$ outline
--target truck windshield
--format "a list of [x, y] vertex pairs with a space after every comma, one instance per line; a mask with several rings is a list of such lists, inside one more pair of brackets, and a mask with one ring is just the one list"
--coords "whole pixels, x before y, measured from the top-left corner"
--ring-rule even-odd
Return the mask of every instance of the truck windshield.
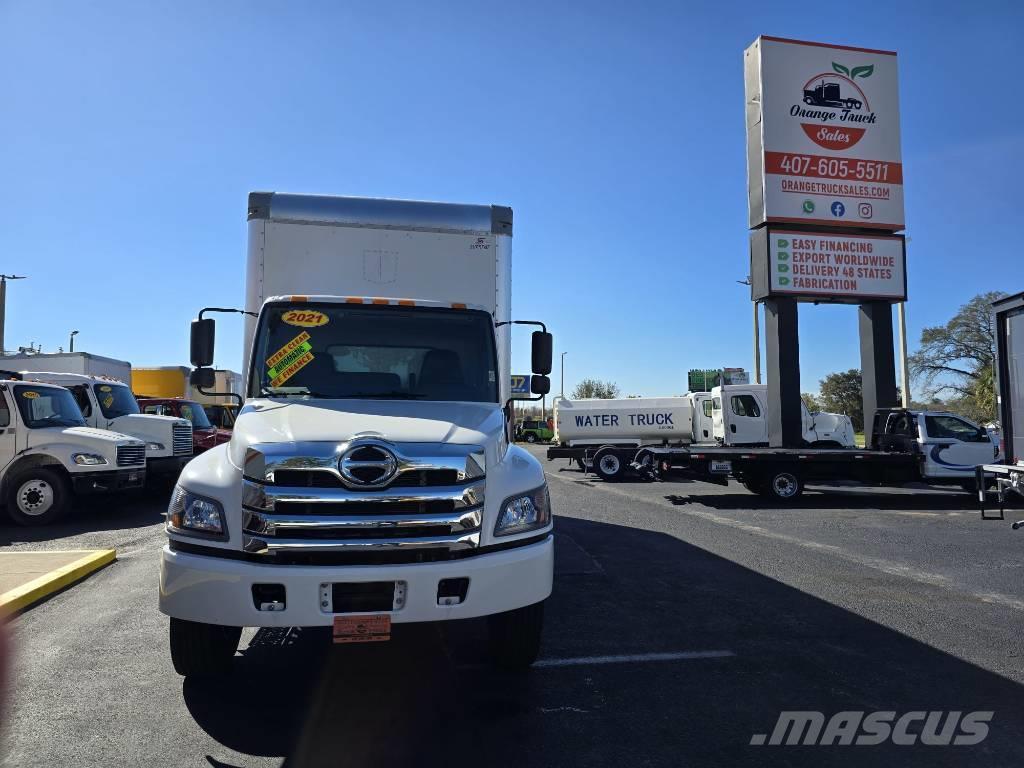
[[104, 417], [108, 419], [112, 419], [127, 415], [140, 413], [140, 409], [137, 402], [128, 387], [119, 384], [97, 383], [93, 385], [96, 398], [99, 404]]
[[268, 306], [261, 316], [252, 364], [251, 396], [307, 396], [323, 398], [414, 399], [447, 401], [498, 402], [497, 362], [492, 317], [484, 311], [386, 305], [319, 304], [277, 304]]
[[207, 416], [203, 407], [197, 403], [185, 402], [180, 403], [180, 411], [181, 417], [188, 419], [196, 429], [211, 429], [213, 426]]
[[28, 428], [62, 427], [85, 426], [85, 421], [78, 406], [70, 392], [63, 388], [47, 387], [36, 387], [28, 385], [14, 386], [14, 396], [23, 420]]

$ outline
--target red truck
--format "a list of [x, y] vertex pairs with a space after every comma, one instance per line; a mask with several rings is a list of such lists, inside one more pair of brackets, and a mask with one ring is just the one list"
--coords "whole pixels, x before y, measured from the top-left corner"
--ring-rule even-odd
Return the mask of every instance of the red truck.
[[231, 430], [212, 425], [201, 403], [180, 398], [153, 398], [141, 397], [137, 399], [143, 413], [172, 416], [188, 419], [192, 423], [193, 453], [198, 454], [220, 444], [228, 442], [231, 437]]

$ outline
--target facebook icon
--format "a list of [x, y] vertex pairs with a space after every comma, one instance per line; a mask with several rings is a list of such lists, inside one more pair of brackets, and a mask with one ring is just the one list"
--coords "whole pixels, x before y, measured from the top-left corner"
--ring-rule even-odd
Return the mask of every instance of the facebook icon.
[[831, 210], [832, 214], [836, 217], [842, 217], [845, 212], [845, 207], [842, 202], [838, 201], [834, 201], [831, 206]]

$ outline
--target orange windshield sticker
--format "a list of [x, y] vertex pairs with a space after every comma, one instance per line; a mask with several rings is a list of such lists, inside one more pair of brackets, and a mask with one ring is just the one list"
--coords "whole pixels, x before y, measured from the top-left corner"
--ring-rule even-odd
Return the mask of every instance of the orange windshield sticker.
[[102, 404], [105, 408], [109, 408], [113, 405], [114, 401], [113, 395], [107, 395], [102, 399]]
[[308, 343], [310, 336], [307, 332], [303, 331], [271, 356], [266, 361], [268, 368], [274, 368], [287, 357], [301, 347], [305, 346], [304, 352], [311, 351], [311, 347]]
[[282, 316], [282, 321], [287, 324], [298, 327], [315, 327], [326, 325], [329, 321], [329, 316], [322, 312], [309, 310], [288, 310]]

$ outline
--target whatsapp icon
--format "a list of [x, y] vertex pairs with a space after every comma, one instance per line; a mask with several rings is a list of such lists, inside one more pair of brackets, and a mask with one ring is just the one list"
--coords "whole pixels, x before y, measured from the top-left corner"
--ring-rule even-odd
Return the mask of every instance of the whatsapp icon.
[[809, 199], [803, 200], [802, 207], [804, 214], [812, 214], [815, 210], [815, 205], [813, 201]]

